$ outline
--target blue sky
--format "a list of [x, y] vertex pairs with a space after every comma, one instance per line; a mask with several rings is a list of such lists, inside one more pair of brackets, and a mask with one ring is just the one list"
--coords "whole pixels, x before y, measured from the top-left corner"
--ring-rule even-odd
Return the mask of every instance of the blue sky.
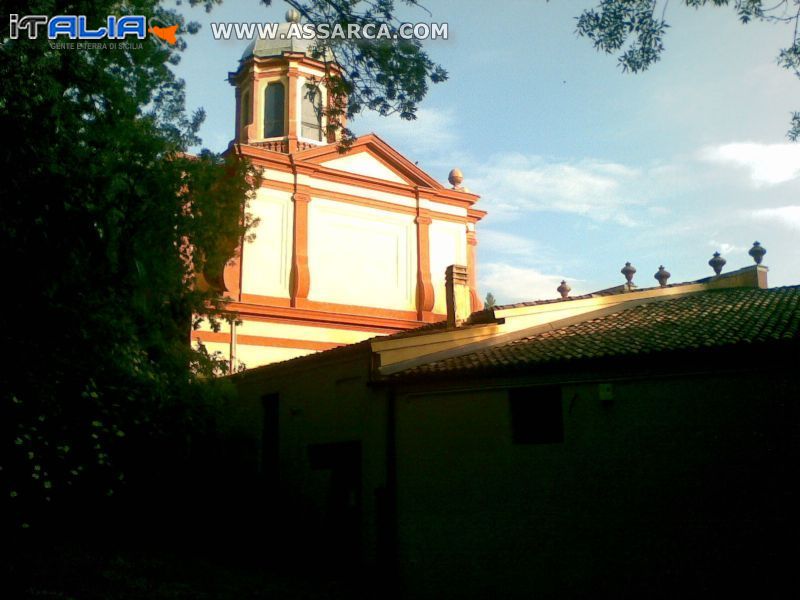
[[[478, 272], [481, 295], [491, 290], [501, 303], [552, 297], [562, 277], [580, 294], [624, 282], [618, 270], [629, 260], [639, 269], [634, 281], [641, 286], [656, 285], [653, 275], [661, 263], [672, 273], [672, 283], [711, 275], [707, 262], [715, 250], [723, 252], [729, 270], [753, 264], [746, 252], [757, 239], [769, 250], [764, 261], [770, 268], [770, 286], [800, 284], [800, 145], [785, 140], [791, 110], [800, 110], [800, 80], [776, 64], [777, 51], [791, 43], [790, 27], [759, 22], [741, 26], [731, 8], [690, 9], [672, 2], [667, 9], [668, 30], [662, 60], [644, 74], [622, 74], [614, 57], [595, 52], [589, 41], [575, 36], [575, 16], [597, 2], [573, 0], [507, 0], [490, 5], [483, 0], [427, 0], [431, 16], [421, 10], [402, 10], [404, 20], [449, 22], [449, 39], [425, 44], [432, 57], [449, 71], [449, 81], [431, 87], [414, 123], [367, 114], [350, 124], [358, 134], [375, 132], [443, 183], [452, 167], [462, 168], [467, 188], [481, 196], [478, 206], [490, 213], [479, 225]], [[233, 136], [234, 94], [225, 77], [235, 68], [246, 41], [213, 41], [209, 21], [282, 21], [287, 6], [278, 0], [268, 9], [255, 0], [229, 0], [207, 16], [201, 9], [183, 10], [205, 26], [193, 37], [176, 72], [186, 80], [189, 108], [204, 107], [208, 116], [201, 132], [204, 146], [220, 152]]]

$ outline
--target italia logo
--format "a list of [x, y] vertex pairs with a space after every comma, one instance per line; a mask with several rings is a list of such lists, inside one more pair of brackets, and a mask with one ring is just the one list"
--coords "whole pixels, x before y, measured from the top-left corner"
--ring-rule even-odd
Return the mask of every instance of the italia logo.
[[124, 40], [128, 38], [145, 39], [148, 32], [152, 33], [158, 43], [176, 45], [178, 25], [169, 26], [152, 18], [150, 28], [144, 15], [107, 16], [105, 25], [92, 30], [88, 25], [86, 15], [58, 15], [51, 17], [44, 15], [26, 15], [10, 14], [9, 19], [9, 39], [19, 39], [21, 32], [29, 39], [37, 39], [41, 29], [45, 31], [48, 39], [53, 40], [63, 37], [73, 40]]

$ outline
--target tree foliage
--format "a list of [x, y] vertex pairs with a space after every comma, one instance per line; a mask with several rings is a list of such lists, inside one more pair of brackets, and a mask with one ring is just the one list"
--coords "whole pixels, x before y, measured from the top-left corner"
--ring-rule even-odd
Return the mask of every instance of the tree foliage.
[[[192, 315], [231, 319], [218, 292], [195, 287], [194, 273], [218, 266], [231, 256], [231, 243], [247, 231], [246, 201], [257, 184], [256, 174], [242, 161], [205, 152], [193, 158], [184, 153], [197, 139], [203, 113], [186, 114], [183, 84], [169, 67], [178, 61], [184, 40], [172, 47], [147, 39], [126, 49], [57, 49], [46, 39], [9, 39], [4, 32], [0, 55], [0, 125], [5, 141], [0, 150], [0, 167], [5, 176], [0, 191], [0, 243], [9, 274], [0, 336], [6, 353], [0, 374], [0, 507], [19, 524], [34, 523], [38, 509], [71, 497], [113, 495], [146, 448], [184, 436], [203, 415], [191, 409], [212, 402], [220, 390], [208, 380], [225, 365], [189, 343]], [[121, 4], [115, 0], [5, 2], [6, 14], [87, 14], [92, 28], [104, 23], [107, 14], [119, 14]], [[163, 9], [156, 0], [130, 0], [124, 5], [131, 14], [140, 14], [191, 29], [178, 14]]]
[[[172, 46], [148, 39], [125, 48], [67, 49], [54, 47], [46, 37], [13, 39], [3, 30], [0, 48], [0, 126], [6, 142], [0, 150], [0, 167], [6, 177], [0, 191], [0, 244], [10, 272], [1, 332], [6, 355], [0, 374], [0, 511], [18, 526], [35, 522], [42, 508], [69, 499], [114, 495], [149, 454], [153, 470], [168, 471], [187, 446], [184, 439], [202, 424], [225, 388], [212, 377], [225, 371], [227, 365], [188, 341], [193, 319], [233, 319], [217, 289], [196, 285], [198, 272], [213, 282], [252, 222], [246, 211], [246, 201], [258, 186], [258, 175], [244, 160], [205, 152], [189, 157], [186, 149], [197, 145], [203, 112], [186, 113], [184, 86], [171, 69], [186, 46], [186, 36], [199, 28], [158, 0], [13, 0], [3, 3], [3, 14], [86, 14], [90, 28], [105, 24], [106, 14], [139, 14], [179, 28], [178, 43]], [[367, 109], [412, 119], [429, 83], [445, 80], [446, 72], [431, 61], [418, 42], [390, 42], [316, 49], [321, 57], [332, 51], [345, 74], [330, 73], [329, 88], [343, 101], [328, 109], [330, 121], [345, 113], [351, 117]], [[391, 1], [288, 0], [309, 22], [348, 23], [386, 22], [395, 31], [399, 24]], [[223, 0], [188, 0], [209, 10]]]
[[[577, 18], [577, 33], [591, 40], [596, 48], [606, 53], [619, 55], [619, 63], [624, 71], [636, 73], [647, 69], [659, 60], [664, 49], [663, 40], [669, 26], [665, 20], [669, 0], [601, 0], [597, 7], [585, 11]], [[793, 24], [792, 35], [788, 45], [780, 50], [777, 60], [779, 66], [791, 70], [800, 78], [800, 0], [682, 0], [683, 4], [696, 9], [707, 5], [733, 7], [740, 21], [745, 24], [755, 20], [776, 23]], [[797, 141], [800, 136], [800, 112], [793, 112], [791, 116], [791, 126], [787, 134], [790, 140]]]

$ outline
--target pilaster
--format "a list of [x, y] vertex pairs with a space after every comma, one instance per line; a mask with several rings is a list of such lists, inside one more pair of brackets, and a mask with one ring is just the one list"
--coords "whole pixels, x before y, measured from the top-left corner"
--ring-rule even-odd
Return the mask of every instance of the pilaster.
[[299, 191], [293, 194], [294, 213], [293, 226], [293, 250], [290, 280], [290, 296], [291, 306], [295, 307], [308, 297], [310, 286], [310, 275], [308, 261], [308, 205], [310, 201], [310, 197], [307, 193]]
[[431, 279], [430, 254], [430, 225], [432, 221], [431, 217], [419, 211], [415, 220], [417, 227], [417, 307], [418, 319], [425, 321], [431, 319], [435, 301], [434, 291]]
[[480, 298], [477, 291], [477, 263], [476, 256], [477, 236], [474, 230], [468, 229], [466, 233], [467, 251], [468, 286], [470, 291], [471, 307], [472, 312], [483, 309], [483, 303]]

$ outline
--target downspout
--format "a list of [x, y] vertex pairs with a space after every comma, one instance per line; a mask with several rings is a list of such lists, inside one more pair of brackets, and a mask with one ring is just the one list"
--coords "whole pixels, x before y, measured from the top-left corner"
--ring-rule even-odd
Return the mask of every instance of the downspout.
[[235, 320], [230, 320], [230, 336], [229, 359], [229, 373], [235, 373], [237, 369], [237, 325]]

